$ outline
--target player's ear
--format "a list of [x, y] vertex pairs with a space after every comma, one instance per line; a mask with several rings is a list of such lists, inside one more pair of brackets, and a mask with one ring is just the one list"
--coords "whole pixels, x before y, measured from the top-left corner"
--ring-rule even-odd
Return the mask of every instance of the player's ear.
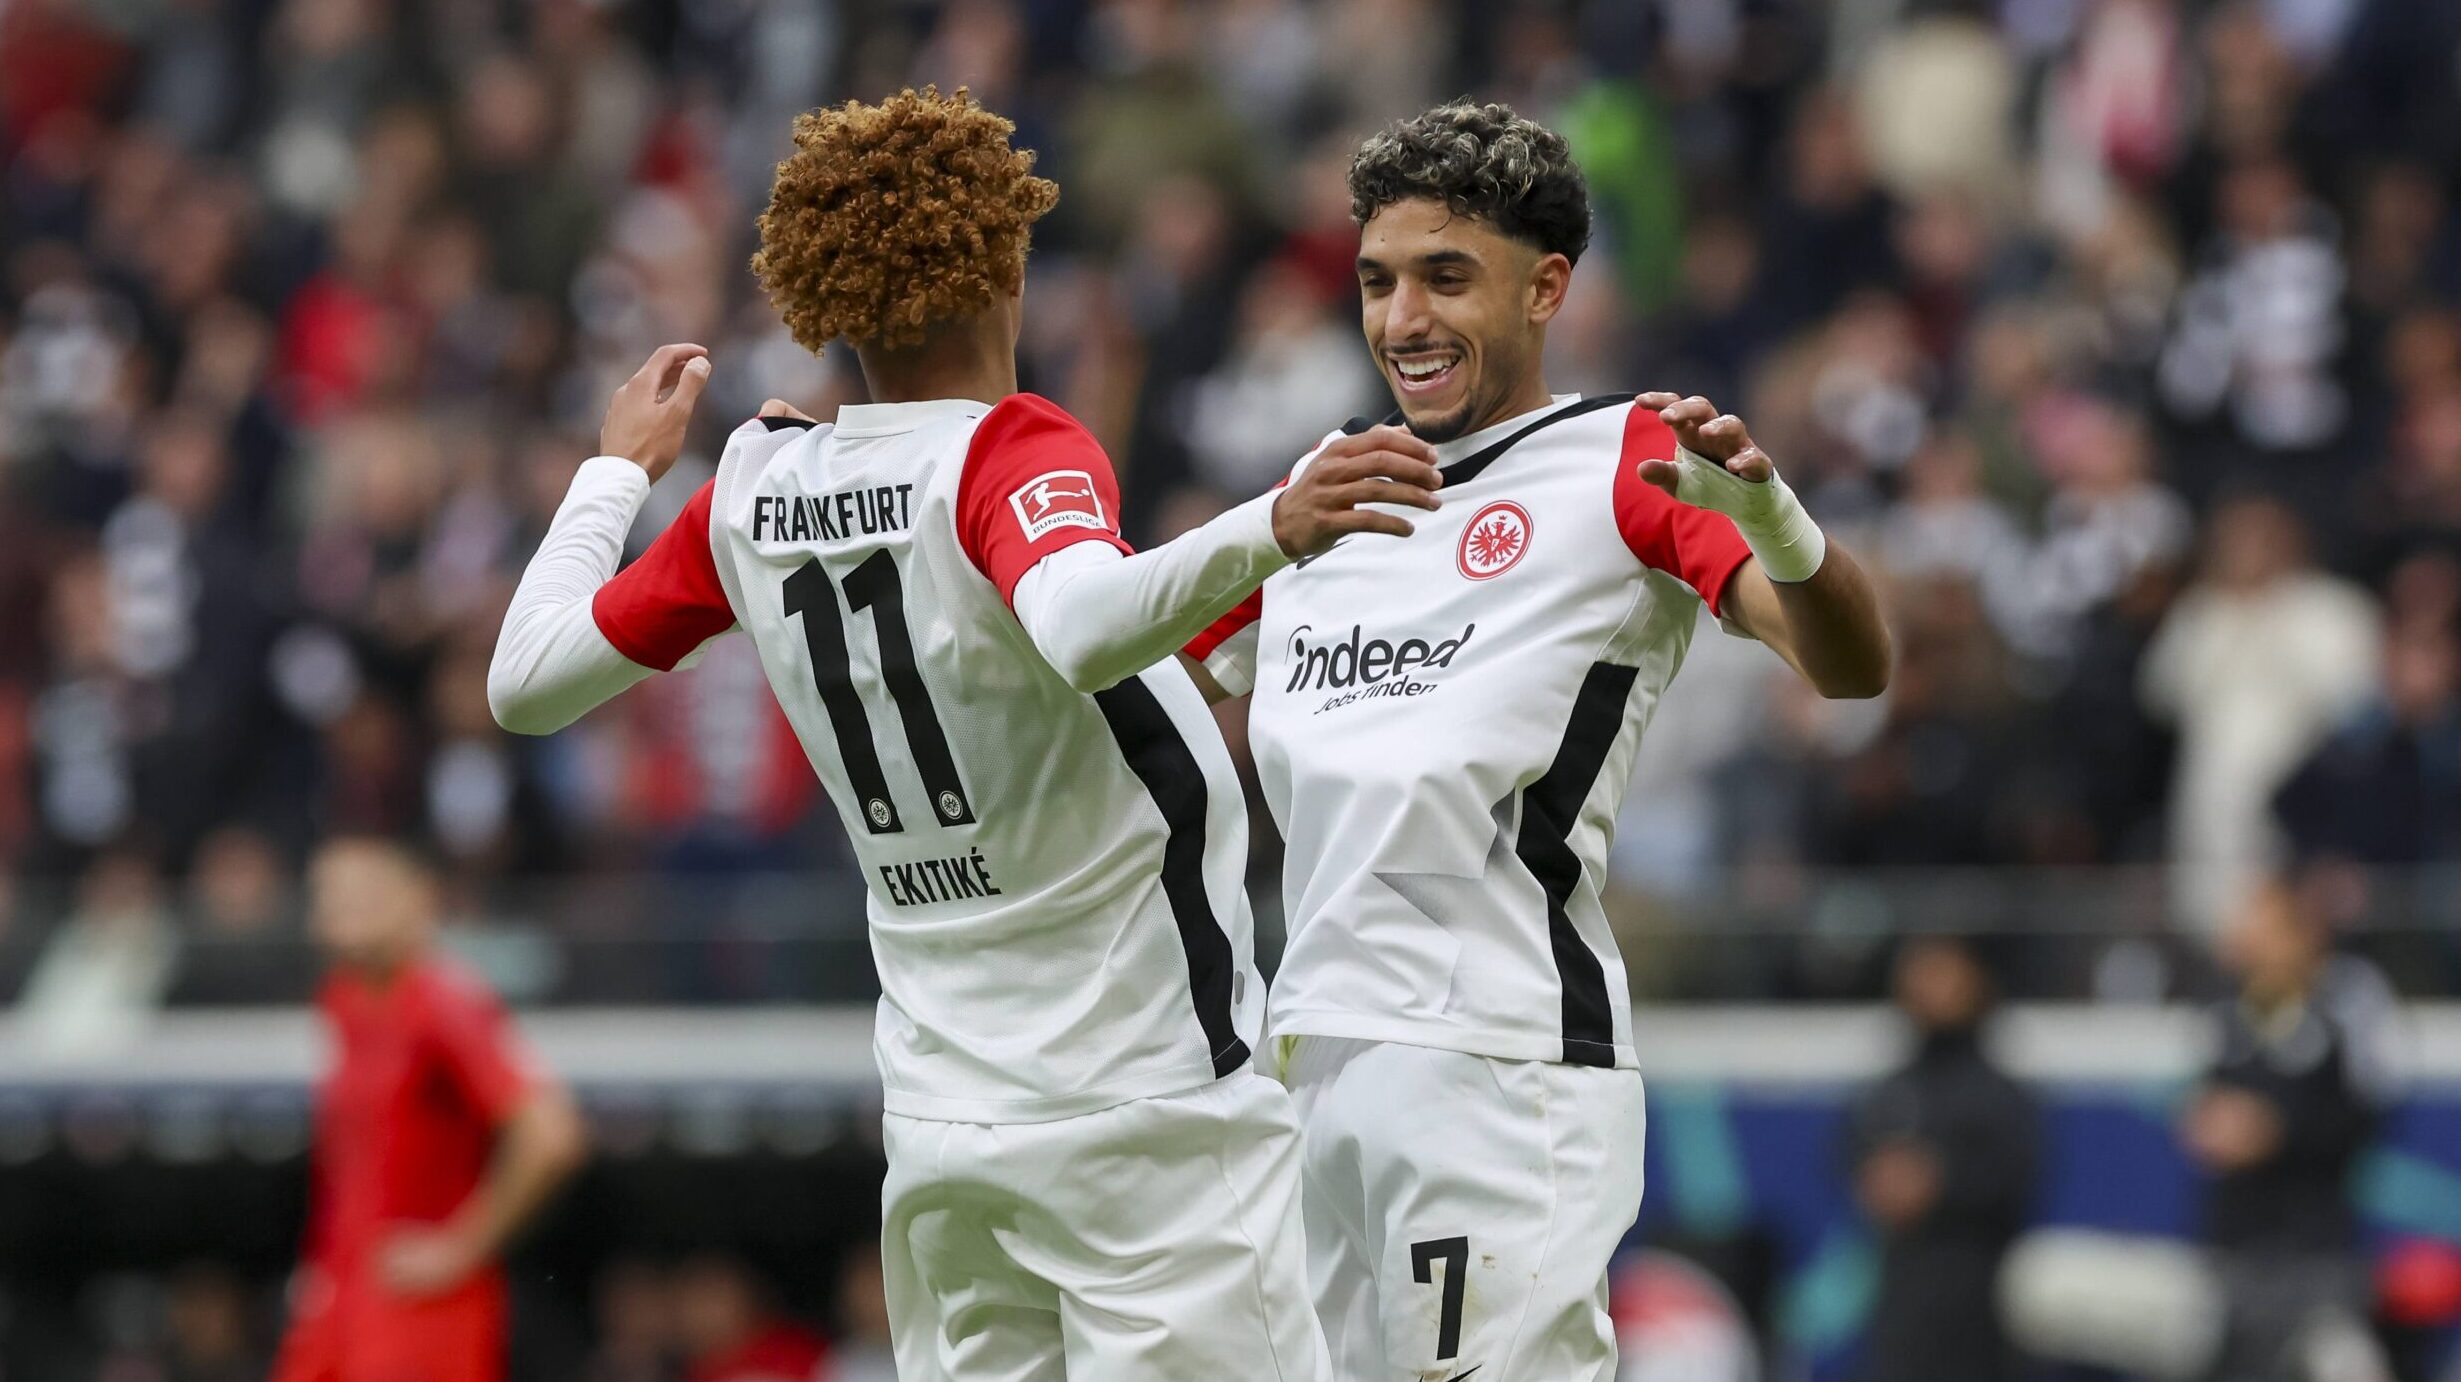
[[1568, 293], [1572, 269], [1571, 261], [1562, 253], [1548, 253], [1539, 257], [1531, 268], [1528, 280], [1528, 308], [1532, 324], [1545, 324], [1561, 309]]

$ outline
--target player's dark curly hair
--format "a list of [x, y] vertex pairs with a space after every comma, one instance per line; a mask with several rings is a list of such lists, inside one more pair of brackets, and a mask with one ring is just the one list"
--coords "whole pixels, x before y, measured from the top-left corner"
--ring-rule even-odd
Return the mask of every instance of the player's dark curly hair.
[[751, 266], [796, 341], [818, 353], [832, 340], [900, 346], [921, 344], [935, 324], [979, 313], [1021, 283], [1031, 227], [1059, 198], [1055, 183], [1032, 175], [1033, 155], [1009, 147], [1014, 124], [974, 102], [965, 87], [946, 97], [928, 87], [904, 91], [877, 105], [854, 102], [804, 113], [794, 123], [795, 152], [778, 165], [769, 208], [759, 220], [761, 244]]
[[1591, 218], [1586, 182], [1563, 137], [1502, 104], [1461, 101], [1443, 105], [1394, 124], [1363, 142], [1348, 170], [1354, 220], [1363, 225], [1386, 206], [1406, 199], [1427, 198], [1446, 203], [1455, 213], [1483, 219], [1507, 235], [1577, 263], [1590, 238]]

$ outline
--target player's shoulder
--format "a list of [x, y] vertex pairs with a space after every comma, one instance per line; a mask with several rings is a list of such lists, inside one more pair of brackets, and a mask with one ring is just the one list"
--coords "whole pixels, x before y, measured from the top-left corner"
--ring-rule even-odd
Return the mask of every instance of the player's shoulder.
[[1522, 450], [1566, 457], [1577, 464], [1593, 467], [1642, 458], [1635, 447], [1646, 449], [1663, 435], [1669, 448], [1673, 437], [1655, 411], [1638, 405], [1635, 393], [1613, 393], [1582, 397], [1539, 418], [1498, 444]]
[[1016, 393], [1001, 400], [975, 422], [964, 458], [959, 500], [961, 509], [987, 511], [1029, 487], [1054, 485], [1071, 492], [1080, 491], [1095, 503], [1102, 494], [1115, 494], [1116, 482], [1108, 454], [1086, 425], [1052, 400], [1028, 393]]
[[739, 424], [727, 437], [721, 459], [721, 470], [745, 460], [764, 459], [780, 454], [800, 441], [828, 435], [832, 425], [805, 418], [790, 416], [754, 416]]
[[502, 1001], [484, 979], [462, 962], [446, 955], [434, 955], [422, 960], [404, 972], [405, 997], [425, 1018], [444, 1023], [493, 1020], [502, 1010]]
[[800, 417], [778, 416], [755, 416], [739, 424], [728, 436], [722, 448], [714, 480], [718, 498], [742, 488], [796, 451], [799, 445], [828, 437], [833, 426]]
[[1087, 425], [1058, 404], [1038, 395], [1020, 392], [1001, 399], [974, 423], [967, 456], [967, 468], [1007, 469], [1038, 466], [1073, 459], [1081, 463], [1098, 460], [1107, 466], [1107, 455]]
[[1045, 397], [1028, 392], [1019, 392], [1001, 399], [982, 417], [980, 426], [1018, 432], [1049, 431], [1091, 438], [1091, 433], [1081, 421], [1059, 404]]

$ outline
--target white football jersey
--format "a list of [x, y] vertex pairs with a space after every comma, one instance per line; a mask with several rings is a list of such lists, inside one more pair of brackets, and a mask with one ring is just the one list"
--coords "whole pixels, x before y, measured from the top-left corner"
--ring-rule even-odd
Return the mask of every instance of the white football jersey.
[[1101, 449], [1076, 421], [1041, 398], [1019, 394], [995, 406], [960, 400], [841, 408], [835, 425], [756, 420], [731, 436], [717, 475], [656, 546], [599, 592], [594, 613], [609, 641], [642, 666], [667, 668], [729, 622], [746, 629], [802, 747], [840, 813], [869, 886], [869, 930], [883, 992], [875, 1043], [889, 1113], [982, 1123], [1050, 1120], [1212, 1082], [1245, 1062], [1263, 1006], [1243, 881], [1247, 846], [1241, 788], [1210, 712], [1187, 673], [1171, 661], [1094, 695], [1074, 691], [1040, 654], [1007, 605], [1018, 579], [1041, 558], [1077, 540], [1119, 542], [1117, 486]]
[[1439, 513], [1397, 510], [1418, 525], [1412, 537], [1353, 536], [1318, 558], [1285, 569], [1189, 648], [1232, 691], [1252, 686], [1249, 736], [1266, 797], [1287, 841], [1284, 886], [1290, 940], [1270, 1000], [1271, 1031], [1421, 1044], [1500, 1058], [1634, 1065], [1626, 972], [1599, 902], [1607, 855], [1640, 737], [1688, 647], [1704, 600], [1713, 612], [1749, 550], [1728, 518], [1679, 503], [1639, 479], [1637, 461], [1676, 455], [1672, 432], [1628, 397], [1559, 397], [1550, 407], [1438, 447], [1445, 475]]

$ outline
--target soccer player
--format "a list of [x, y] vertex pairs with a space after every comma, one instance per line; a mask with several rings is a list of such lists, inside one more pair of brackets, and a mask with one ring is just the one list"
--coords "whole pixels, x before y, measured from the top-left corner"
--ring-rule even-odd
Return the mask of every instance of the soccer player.
[[1324, 1344], [1307, 1296], [1294, 1121], [1286, 1091], [1250, 1066], [1263, 1001], [1242, 882], [1247, 848], [1239, 785], [1201, 693], [1171, 654], [1275, 569], [1352, 534], [1407, 534], [1407, 519], [1357, 507], [1370, 496], [1434, 508], [1432, 451], [1395, 428], [1347, 439], [1314, 475], [1150, 552], [1130, 555], [1118, 535], [1119, 493], [1104, 452], [1074, 418], [1017, 388], [1015, 357], [1029, 229], [1057, 194], [1007, 142], [1012, 126], [959, 93], [917, 92], [805, 114], [776, 178], [755, 267], [794, 337], [810, 349], [851, 342], [874, 400], [820, 425], [776, 405], [729, 436], [716, 476], [635, 564], [609, 579], [649, 485], [672, 463], [709, 366], [698, 346], [665, 347], [614, 397], [603, 432], [518, 589], [491, 670], [491, 698], [509, 729], [546, 733], [735, 626], [747, 632], [863, 867], [881, 999], [875, 1041], [885, 1105], [884, 1278], [900, 1375], [923, 1379], [1327, 1378]]
[[493, 1382], [504, 1377], [508, 1305], [498, 1255], [584, 1157], [584, 1134], [565, 1090], [535, 1066], [497, 1002], [475, 981], [434, 951], [437, 886], [425, 867], [400, 844], [355, 837], [324, 845], [309, 868], [312, 930], [333, 965], [318, 1002], [339, 1046], [339, 1058], [318, 1090], [313, 1158], [314, 1196], [292, 1322], [273, 1371], [274, 1382]]
[[1545, 338], [1590, 233], [1585, 184], [1561, 137], [1496, 105], [1436, 108], [1367, 140], [1350, 168], [1366, 338], [1411, 431], [1437, 448], [1445, 503], [1406, 543], [1348, 542], [1281, 572], [1189, 647], [1224, 693], [1253, 692], [1249, 731], [1265, 794], [1288, 842], [1284, 891], [1290, 937], [1268, 1016], [1302, 1120], [1310, 1268], [1338, 1373], [1359, 1378], [1611, 1379], [1616, 1368], [1604, 1273], [1641, 1200], [1644, 1115], [1624, 972], [1598, 893], [1640, 735], [1685, 653], [1701, 607], [1777, 652], [1827, 696], [1872, 696], [1886, 683], [1890, 650], [1871, 587], [1847, 552], [1826, 540], [1739, 421], [1700, 398], [1550, 395], [1541, 371]]

